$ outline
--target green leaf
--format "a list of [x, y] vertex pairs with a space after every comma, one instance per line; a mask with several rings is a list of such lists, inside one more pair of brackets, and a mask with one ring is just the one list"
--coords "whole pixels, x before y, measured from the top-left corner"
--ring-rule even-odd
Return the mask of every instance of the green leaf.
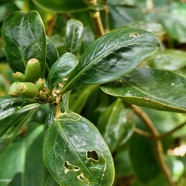
[[20, 132], [20, 131], [23, 126], [30, 118], [37, 109], [38, 109], [39, 105], [38, 103], [33, 103], [33, 100], [16, 98], [5, 97], [1, 97], [0, 100], [0, 153], [11, 143]]
[[47, 52], [46, 61], [47, 69], [48, 73], [51, 67], [55, 62], [56, 61], [58, 60], [59, 56], [58, 52], [54, 44], [51, 39], [47, 37]]
[[60, 57], [52, 66], [49, 72], [48, 80], [49, 84], [49, 86], [51, 89], [55, 87], [55, 85], [59, 83], [61, 81], [74, 69], [78, 62], [78, 60], [76, 56], [71, 53], [66, 53]]
[[14, 72], [17, 71], [24, 72], [27, 61], [32, 58], [36, 58], [40, 61], [41, 67], [41, 74], [43, 77], [45, 72], [46, 44], [46, 39], [45, 35], [44, 26], [40, 16], [36, 11], [31, 11], [27, 13], [19, 12], [15, 12], [11, 14], [10, 15], [4, 22], [2, 29], [2, 34], [5, 51], [7, 58], [8, 61], [10, 65]]
[[[120, 28], [134, 22], [138, 22], [143, 20], [144, 18], [143, 12], [139, 9], [139, 7], [132, 6], [116, 5], [111, 5], [110, 7], [109, 5], [110, 21], [111, 28]], [[111, 1], [114, 2], [115, 4], [115, 1]]]
[[150, 59], [150, 63], [148, 63], [150, 67], [159, 69], [168, 70], [178, 70], [186, 66], [186, 55], [185, 51], [178, 50], [172, 49], [166, 49], [168, 50], [163, 50], [157, 54], [154, 58]]
[[72, 112], [66, 112], [61, 115], [62, 116], [51, 123], [46, 131], [44, 138], [43, 154], [44, 162], [49, 172], [60, 185], [83, 186], [81, 185], [108, 186], [112, 186], [114, 179], [114, 167], [112, 157], [110, 153], [109, 149], [96, 127], [86, 119], [79, 115]]
[[[44, 165], [42, 161], [42, 153], [43, 131], [43, 125], [39, 125], [38, 123], [30, 123], [30, 125], [27, 129], [27, 133], [21, 136], [18, 136], [14, 142], [0, 155], [0, 160], [1, 164], [0, 169], [0, 178], [5, 178], [10, 179], [11, 183], [9, 184], [12, 186], [26, 186], [41, 185], [42, 183], [42, 178], [44, 175]], [[4, 183], [6, 184], [1, 183], [1, 186], [4, 186], [8, 184]]]
[[94, 33], [92, 31], [89, 27], [85, 27], [83, 31], [82, 42], [82, 49], [83, 51], [87, 49], [87, 48], [95, 39]]
[[56, 1], [52, 0], [33, 0], [34, 3], [42, 8], [49, 10], [51, 10], [55, 12], [62, 13], [76, 12], [85, 10], [86, 8], [87, 10], [86, 5], [84, 0], [68, 1], [70, 0], [54, 0]]
[[153, 145], [150, 140], [148, 140], [140, 135], [134, 134], [130, 140], [130, 144], [129, 149], [130, 147], [129, 153], [132, 166], [137, 176], [140, 181], [146, 183], [157, 177], [160, 172], [159, 164], [158, 164], [155, 153]]
[[74, 19], [70, 19], [67, 23], [66, 28], [66, 48], [67, 52], [70, 52], [76, 54], [80, 49], [82, 43], [82, 39], [83, 29], [84, 28], [83, 24], [79, 21]]
[[186, 101], [185, 93], [186, 79], [182, 76], [174, 72], [161, 70], [144, 68], [137, 68], [129, 74], [121, 79], [117, 81], [108, 83], [109, 84], [102, 85], [101, 89], [106, 93], [110, 95], [122, 98], [125, 101], [129, 103], [154, 109], [167, 111], [182, 112], [186, 112], [186, 104], [185, 99]]
[[71, 92], [69, 99], [69, 106], [70, 110], [76, 113], [81, 113], [81, 111], [82, 111], [84, 107], [87, 102], [87, 100], [90, 95], [94, 90], [97, 87], [93, 86], [91, 86], [80, 90], [81, 89], [77, 89], [73, 92]]
[[63, 92], [81, 86], [96, 84], [100, 84], [115, 80], [127, 73], [131, 71], [138, 65], [146, 58], [153, 54], [157, 49], [158, 51], [159, 43], [156, 37], [147, 31], [136, 29], [126, 28], [128, 29], [124, 29], [116, 30], [105, 35], [101, 37], [91, 44], [84, 53], [81, 57], [79, 62], [75, 69], [71, 73], [62, 91]]
[[172, 3], [167, 13], [158, 14], [160, 21], [164, 28], [167, 33], [171, 38], [183, 43], [185, 43], [186, 41], [186, 34], [185, 36], [186, 25], [185, 21], [186, 17], [185, 10], [186, 12], [186, 4], [180, 3]]
[[121, 100], [120, 99], [116, 99], [118, 100], [116, 101], [106, 109], [100, 117], [98, 123], [98, 128], [101, 133], [106, 141], [112, 153], [120, 144], [122, 140], [122, 143], [126, 142], [131, 136], [133, 132], [135, 121], [134, 123], [134, 119], [132, 116], [131, 110], [127, 109], [125, 109]]

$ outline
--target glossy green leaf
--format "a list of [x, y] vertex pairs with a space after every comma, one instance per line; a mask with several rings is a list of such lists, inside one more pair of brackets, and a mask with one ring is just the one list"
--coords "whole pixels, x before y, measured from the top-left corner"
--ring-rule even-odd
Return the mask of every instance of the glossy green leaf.
[[27, 61], [32, 58], [36, 58], [40, 61], [41, 67], [41, 74], [43, 77], [45, 72], [46, 44], [46, 40], [44, 28], [43, 23], [39, 14], [35, 11], [31, 11], [27, 13], [21, 12], [15, 12], [11, 14], [10, 15], [4, 22], [2, 29], [2, 33], [4, 46], [7, 59], [10, 65], [14, 72], [17, 71], [24, 72]]
[[83, 185], [106, 186], [110, 186], [113, 184], [114, 176], [114, 169], [112, 157], [110, 153], [109, 149], [96, 127], [86, 119], [79, 115], [69, 111], [64, 113], [63, 113], [61, 117], [55, 120], [51, 123], [46, 131], [44, 139], [43, 154], [44, 162], [49, 172], [60, 185], [82, 186]]
[[150, 33], [146, 31], [137, 29], [125, 28], [127, 29], [122, 29], [116, 30], [105, 35], [99, 38], [88, 47], [81, 57], [79, 62], [75, 69], [71, 73], [62, 91], [63, 92], [81, 86], [89, 85], [94, 84], [100, 84], [108, 82], [117, 79], [123, 75], [131, 71], [138, 65], [146, 58], [153, 54], [157, 49], [158, 51], [159, 43], [156, 37]]
[[86, 5], [84, 0], [68, 1], [70, 0], [46, 0], [48, 1], [44, 0], [33, 0], [34, 3], [42, 8], [47, 9], [52, 11], [61, 13], [74, 12], [82, 11], [86, 9]]
[[1, 97], [0, 100], [0, 153], [11, 143], [20, 132], [20, 130], [23, 126], [30, 118], [37, 109], [38, 109], [39, 105], [38, 103], [33, 103], [33, 100], [29, 100], [25, 99], [25, 100], [19, 98]]
[[177, 70], [182, 68], [186, 66], [186, 55], [185, 51], [178, 50], [172, 49], [168, 49], [160, 52], [150, 60], [149, 66], [153, 68], [161, 69], [166, 70]]
[[54, 88], [56, 84], [57, 84], [61, 81], [74, 69], [78, 62], [78, 60], [76, 56], [71, 53], [66, 53], [60, 57], [52, 66], [49, 72], [48, 80], [50, 89], [51, 88]]
[[121, 79], [117, 81], [106, 84], [101, 87], [104, 92], [110, 95], [122, 98], [125, 101], [129, 103], [154, 109], [168, 111], [182, 112], [186, 112], [186, 104], [185, 100], [186, 100], [185, 94], [186, 84], [186, 78], [174, 72], [161, 70], [144, 68], [137, 68], [129, 74]]
[[51, 39], [47, 37], [47, 52], [46, 59], [46, 63], [47, 67], [46, 65], [46, 69], [49, 73], [49, 70], [54, 63], [58, 60], [59, 56], [58, 52], [54, 44]]
[[113, 104], [106, 109], [100, 117], [99, 121], [98, 122], [98, 128], [108, 145], [112, 153], [118, 147], [122, 141], [122, 143], [123, 143], [127, 141], [129, 139], [133, 132], [135, 122], [134, 121], [133, 114], [132, 116], [131, 110], [127, 109], [125, 109], [121, 100], [119, 99], [118, 98]]
[[66, 28], [66, 48], [67, 52], [70, 52], [76, 54], [80, 49], [82, 42], [83, 28], [84, 28], [83, 24], [79, 21], [74, 19], [70, 19], [67, 23]]

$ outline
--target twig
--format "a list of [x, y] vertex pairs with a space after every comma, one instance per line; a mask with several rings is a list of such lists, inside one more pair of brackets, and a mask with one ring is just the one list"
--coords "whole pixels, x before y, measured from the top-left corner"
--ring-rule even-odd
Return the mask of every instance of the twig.
[[134, 128], [134, 132], [145, 137], [150, 138], [152, 136], [150, 134], [136, 127]]
[[47, 36], [51, 36], [53, 31], [54, 26], [56, 22], [57, 15], [55, 14], [49, 22], [48, 25], [46, 32], [46, 34]]
[[[101, 36], [105, 34], [105, 33], [102, 22], [99, 10], [94, 9], [96, 10], [91, 10], [91, 16], [92, 16], [96, 31], [99, 37], [100, 36]], [[97, 0], [89, 0], [88, 3], [88, 4], [93, 6], [96, 5], [97, 5]]]
[[171, 174], [170, 170], [166, 163], [164, 159], [164, 156], [163, 149], [161, 141], [159, 137], [160, 136], [158, 131], [154, 126], [151, 120], [148, 116], [140, 107], [132, 105], [130, 105], [133, 110], [139, 117], [143, 122], [148, 129], [151, 134], [153, 142], [154, 142], [154, 146], [157, 154], [156, 153], [157, 159], [158, 161], [162, 171], [165, 176], [167, 181], [169, 185], [170, 186], [176, 186], [176, 185], [173, 180]]
[[186, 125], [186, 121], [181, 124], [177, 126], [168, 132], [163, 134], [159, 136], [159, 139], [162, 139], [166, 137], [171, 134], [180, 129]]

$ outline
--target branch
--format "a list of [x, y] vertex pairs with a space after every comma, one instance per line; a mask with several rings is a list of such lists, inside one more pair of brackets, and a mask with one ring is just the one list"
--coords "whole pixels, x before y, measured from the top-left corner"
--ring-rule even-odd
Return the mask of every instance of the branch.
[[152, 136], [150, 134], [136, 127], [134, 128], [134, 132], [147, 138], [150, 138]]
[[154, 126], [151, 120], [148, 116], [140, 107], [132, 105], [130, 105], [132, 109], [138, 116], [143, 122], [148, 129], [151, 134], [152, 138], [153, 141], [155, 146], [154, 145], [157, 155], [156, 153], [157, 159], [158, 161], [161, 169], [166, 178], [167, 182], [168, 182], [169, 186], [176, 186], [172, 178], [170, 170], [166, 163], [164, 159], [164, 156], [163, 149], [161, 141], [159, 137], [160, 136], [158, 131]]
[[162, 139], [166, 137], [171, 134], [180, 129], [186, 125], [186, 121], [181, 124], [177, 126], [168, 132], [163, 134], [159, 136], [159, 139]]

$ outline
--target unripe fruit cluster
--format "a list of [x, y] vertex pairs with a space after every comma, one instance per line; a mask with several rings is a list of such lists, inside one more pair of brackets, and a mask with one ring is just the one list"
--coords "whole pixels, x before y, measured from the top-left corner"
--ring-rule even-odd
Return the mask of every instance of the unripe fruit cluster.
[[43, 89], [45, 81], [42, 79], [40, 77], [41, 70], [39, 61], [37, 59], [33, 58], [28, 61], [26, 66], [25, 73], [17, 72], [12, 75], [18, 80], [12, 84], [9, 89], [9, 95], [12, 96], [21, 96], [29, 98], [34, 98], [38, 96], [41, 89]]

